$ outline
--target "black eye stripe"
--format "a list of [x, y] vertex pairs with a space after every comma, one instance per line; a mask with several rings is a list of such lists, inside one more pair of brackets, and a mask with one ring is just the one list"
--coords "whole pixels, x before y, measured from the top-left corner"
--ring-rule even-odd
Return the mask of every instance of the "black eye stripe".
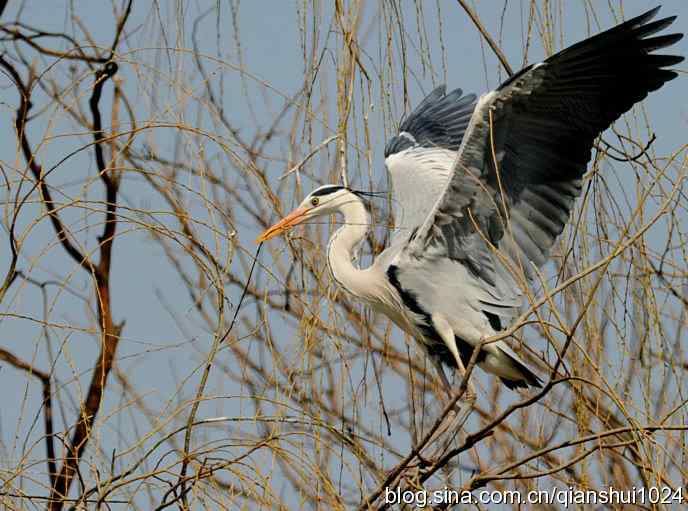
[[345, 187], [337, 185], [331, 185], [333, 186], [329, 186], [321, 188], [312, 192], [310, 196], [317, 197], [331, 194], [343, 189]]

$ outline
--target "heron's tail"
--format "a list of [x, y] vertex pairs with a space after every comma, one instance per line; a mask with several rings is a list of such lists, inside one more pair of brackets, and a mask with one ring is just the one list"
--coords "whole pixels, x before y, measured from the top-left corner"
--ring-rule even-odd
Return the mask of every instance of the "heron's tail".
[[507, 346], [496, 346], [495, 353], [490, 353], [494, 360], [490, 361], [485, 360], [491, 367], [492, 372], [499, 376], [502, 383], [510, 389], [535, 387], [542, 388], [542, 383], [538, 376], [534, 373], [522, 362], [518, 358]]

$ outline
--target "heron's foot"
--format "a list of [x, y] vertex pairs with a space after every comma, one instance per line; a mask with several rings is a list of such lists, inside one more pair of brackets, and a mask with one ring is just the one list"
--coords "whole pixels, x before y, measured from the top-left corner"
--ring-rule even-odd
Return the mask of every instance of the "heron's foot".
[[473, 407], [477, 399], [477, 395], [475, 391], [469, 388], [470, 389], [467, 389], [464, 395], [462, 400], [464, 403]]
[[[453, 409], [459, 411], [462, 405], [472, 408], [476, 401], [477, 396], [474, 390], [469, 387], [464, 393], [462, 397], [457, 400]], [[455, 395], [453, 395], [448, 402], [453, 400]]]
[[463, 426], [473, 411], [477, 398], [477, 394], [470, 385], [461, 397], [454, 405], [445, 418], [445, 423], [444, 428], [456, 432], [463, 428]]
[[505, 340], [505, 336], [503, 332], [498, 332], [493, 335], [484, 335], [480, 337], [480, 343], [482, 349], [487, 345], [493, 344], [493, 343]]

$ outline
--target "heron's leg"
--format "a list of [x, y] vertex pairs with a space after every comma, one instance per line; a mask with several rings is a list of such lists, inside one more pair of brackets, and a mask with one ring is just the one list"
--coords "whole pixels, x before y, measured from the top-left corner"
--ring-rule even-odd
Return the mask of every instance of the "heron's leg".
[[[453, 329], [447, 320], [440, 314], [432, 314], [431, 318], [434, 327], [454, 357], [458, 368], [463, 379], [466, 375], [466, 371], [458, 350]], [[465, 396], [463, 401], [470, 403], [469, 408], [472, 408], [476, 395], [472, 384], [469, 379]], [[453, 392], [449, 395], [453, 396]]]
[[[472, 410], [475, 399], [475, 394], [472, 384], [469, 379], [467, 390], [460, 406], [457, 402], [443, 419], [442, 423], [419, 454], [429, 459], [434, 459], [441, 455], [448, 447], [465, 423]], [[455, 358], [456, 358], [463, 376], [465, 373], [454, 338], [453, 330], [448, 322], [442, 317], [438, 315], [431, 316], [434, 327], [440, 336], [447, 345]], [[454, 392], [445, 374], [440, 362], [433, 357], [431, 357], [437, 369], [443, 384], [447, 390], [447, 397], [450, 402], [453, 398]]]
[[[420, 466], [424, 463], [422, 460], [434, 460], [443, 448], [435, 449], [438, 440], [444, 437], [447, 431], [454, 431], [457, 429], [452, 427], [461, 409], [459, 405], [455, 404], [438, 428], [419, 453]], [[425, 348], [426, 354], [433, 364], [439, 376], [443, 388], [445, 392], [440, 394], [439, 399], [443, 409], [451, 399], [452, 392], [452, 388], [440, 360], [429, 352], [428, 347], [425, 343], [422, 343], [423, 348]], [[449, 441], [443, 442], [447, 447], [453, 435], [449, 437]], [[416, 467], [417, 475], [420, 475], [420, 468]]]
[[452, 388], [442, 365], [441, 361], [434, 356], [429, 355], [430, 360], [432, 361], [439, 375], [442, 384], [448, 396], [452, 396]]

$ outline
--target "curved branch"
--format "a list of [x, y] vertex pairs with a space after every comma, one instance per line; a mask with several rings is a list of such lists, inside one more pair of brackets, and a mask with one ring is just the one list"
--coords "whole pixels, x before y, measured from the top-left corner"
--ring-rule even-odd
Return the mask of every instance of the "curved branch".
[[101, 404], [107, 379], [112, 367], [123, 323], [115, 324], [112, 315], [110, 289], [111, 253], [116, 230], [116, 213], [119, 182], [117, 178], [109, 175], [103, 152], [102, 143], [104, 139], [99, 104], [104, 84], [117, 72], [117, 65], [113, 62], [108, 62], [103, 68], [96, 72], [94, 88], [89, 103], [94, 121], [93, 132], [95, 157], [100, 176], [105, 188], [106, 196], [106, 216], [102, 235], [99, 236], [100, 248], [100, 260], [93, 272], [98, 303], [98, 315], [102, 334], [101, 345], [101, 352], [96, 362], [86, 398], [82, 404], [80, 416], [74, 427], [74, 433], [67, 449], [68, 453], [64, 460], [60, 471], [51, 488], [51, 498], [48, 510], [53, 511], [61, 510], [69, 491], [73, 478], [78, 472], [78, 465], [90, 437], [93, 425]]
[[[32, 106], [30, 101], [31, 87], [25, 84], [12, 64], [0, 56], [0, 65], [9, 73], [17, 88], [20, 96], [20, 103], [16, 113], [15, 127], [18, 139], [25, 159], [36, 181], [36, 185], [39, 189], [42, 201], [45, 205], [50, 219], [59, 241], [67, 253], [88, 272], [92, 274], [96, 273], [96, 268], [91, 262], [71, 241], [58, 214], [47, 183], [44, 179], [42, 167], [37, 163], [26, 134], [26, 128], [28, 113]], [[13, 234], [14, 226], [13, 220], [11, 230]]]
[[43, 402], [44, 410], [43, 409], [48, 473], [52, 485], [57, 472], [54, 444], [54, 432], [52, 414], [52, 395], [50, 377], [48, 373], [37, 369], [30, 364], [22, 360], [7, 350], [0, 348], [0, 361], [3, 361], [15, 367], [16, 369], [21, 370], [40, 379], [42, 383]]

